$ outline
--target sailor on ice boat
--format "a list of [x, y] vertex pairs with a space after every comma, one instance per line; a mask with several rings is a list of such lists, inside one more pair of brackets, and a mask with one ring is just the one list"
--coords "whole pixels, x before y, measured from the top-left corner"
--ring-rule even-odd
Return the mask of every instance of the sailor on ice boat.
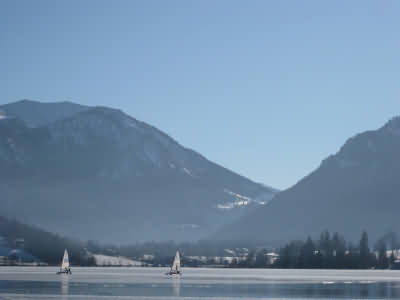
[[69, 261], [69, 257], [68, 254], [67, 249], [65, 249], [64, 254], [60, 268], [60, 271], [56, 273], [59, 274], [72, 274]]
[[174, 260], [171, 267], [170, 271], [165, 274], [167, 275], [181, 275], [182, 273], [181, 267], [180, 256], [179, 252], [177, 249], [176, 254]]

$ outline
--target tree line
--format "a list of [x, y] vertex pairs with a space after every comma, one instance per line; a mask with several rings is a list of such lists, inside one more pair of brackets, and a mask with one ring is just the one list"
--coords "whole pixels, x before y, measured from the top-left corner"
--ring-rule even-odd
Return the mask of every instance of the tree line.
[[[310, 237], [303, 241], [291, 241], [278, 250], [279, 257], [272, 263], [266, 259], [266, 251], [262, 250], [257, 251], [249, 255], [245, 261], [239, 263], [239, 267], [263, 267], [286, 268], [300, 268], [311, 269], [315, 268], [332, 269], [387, 269], [393, 267], [395, 262], [395, 257], [393, 249], [399, 249], [399, 244], [397, 240], [397, 236], [393, 233], [387, 234], [377, 241], [373, 249], [370, 249], [367, 232], [363, 232], [358, 243], [347, 242], [339, 233], [330, 234], [330, 232], [326, 231], [321, 233], [320, 238], [315, 241]], [[387, 254], [389, 249], [390, 255]]]
[[[258, 247], [256, 242], [232, 241], [212, 241], [202, 240], [195, 242], [176, 243], [172, 241], [162, 242], [149, 242], [118, 246], [110, 244], [104, 244], [94, 241], [83, 242], [75, 239], [66, 238], [43, 230], [34, 226], [23, 224], [15, 220], [0, 217], [0, 236], [5, 237], [12, 249], [14, 240], [24, 237], [25, 243], [24, 249], [43, 261], [53, 265], [59, 264], [65, 248], [69, 250], [71, 264], [87, 266], [95, 264], [92, 254], [103, 254], [117, 256], [124, 256], [134, 259], [140, 260], [153, 265], [169, 265], [177, 248], [181, 251], [183, 263], [187, 266], [216, 265], [227, 267], [250, 268], [315, 268], [338, 269], [367, 269], [371, 268], [382, 269], [392, 268], [395, 264], [395, 256], [392, 249], [400, 249], [400, 242], [395, 233], [389, 233], [381, 237], [371, 250], [367, 232], [363, 232], [358, 243], [348, 242], [338, 233], [322, 232], [319, 239], [314, 240], [310, 237], [303, 241], [299, 240], [289, 242], [278, 249]], [[192, 256], [208, 257], [206, 261], [199, 261], [188, 259]], [[226, 250], [234, 250], [234, 257], [230, 260], [224, 260], [231, 254]], [[271, 262], [270, 252], [277, 252], [278, 256]], [[217, 261], [216, 256], [224, 259]], [[151, 258], [144, 257], [150, 254]]]

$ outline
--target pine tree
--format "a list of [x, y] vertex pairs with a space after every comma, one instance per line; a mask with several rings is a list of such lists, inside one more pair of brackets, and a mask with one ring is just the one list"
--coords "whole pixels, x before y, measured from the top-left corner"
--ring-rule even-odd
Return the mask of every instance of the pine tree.
[[395, 257], [394, 252], [392, 249], [391, 254], [389, 260], [389, 268], [393, 268], [394, 263], [395, 263], [396, 258]]
[[259, 268], [261, 267], [265, 267], [267, 264], [266, 259], [266, 255], [267, 251], [264, 249], [260, 250], [259, 250], [256, 255], [255, 266], [255, 267]]
[[284, 247], [280, 249], [279, 254], [279, 258], [276, 263], [277, 267], [285, 268], [289, 268], [290, 260], [290, 256], [289, 245], [285, 245]]
[[300, 253], [299, 262], [300, 267], [305, 268], [312, 268], [316, 267], [315, 264], [315, 247], [314, 243], [311, 238], [310, 236], [301, 248]]
[[319, 245], [321, 254], [322, 254], [323, 260], [323, 266], [324, 268], [328, 268], [332, 266], [332, 260], [333, 254], [331, 241], [330, 234], [328, 231], [324, 231], [326, 232], [321, 233]]
[[332, 245], [334, 260], [333, 258], [333, 263], [335, 268], [344, 268], [345, 266], [346, 243], [343, 237], [342, 237], [336, 232], [335, 232], [332, 239]]
[[362, 268], [369, 268], [370, 266], [370, 251], [368, 241], [368, 235], [366, 231], [363, 231], [360, 241], [359, 246], [359, 267]]

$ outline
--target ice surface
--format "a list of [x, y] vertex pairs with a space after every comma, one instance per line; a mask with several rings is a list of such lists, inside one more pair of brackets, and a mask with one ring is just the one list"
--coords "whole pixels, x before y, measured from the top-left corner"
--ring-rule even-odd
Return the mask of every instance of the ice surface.
[[396, 299], [400, 298], [400, 271], [356, 270], [288, 270], [264, 269], [231, 269], [183, 268], [183, 275], [179, 278], [172, 278], [164, 275], [168, 268], [140, 268], [134, 267], [84, 268], [76, 267], [72, 269], [72, 275], [56, 275], [57, 267], [1, 267], [0, 272], [0, 300], [39, 299], [175, 299], [209, 299], [222, 300], [235, 298], [246, 299], [340, 299]]

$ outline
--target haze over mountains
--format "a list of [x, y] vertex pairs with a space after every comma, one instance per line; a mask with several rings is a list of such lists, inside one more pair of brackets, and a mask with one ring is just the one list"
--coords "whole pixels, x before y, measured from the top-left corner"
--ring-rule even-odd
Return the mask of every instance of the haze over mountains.
[[235, 239], [242, 239], [245, 234], [248, 239], [279, 241], [304, 238], [308, 235], [316, 236], [324, 230], [337, 231], [354, 240], [358, 239], [362, 230], [367, 230], [372, 240], [376, 240], [379, 236], [390, 231], [399, 232], [400, 192], [400, 117], [395, 117], [378, 130], [364, 132], [349, 139], [336, 154], [325, 159], [318, 168], [291, 188], [280, 193], [268, 204], [244, 217], [235, 223], [226, 227], [215, 236], [216, 238]]
[[350, 239], [358, 239], [362, 230], [367, 230], [372, 240], [389, 231], [398, 232], [398, 214], [400, 206], [400, 117], [394, 118], [378, 130], [365, 132], [349, 139], [337, 153], [326, 158], [317, 169], [290, 188], [278, 194], [276, 190], [254, 182], [209, 161], [199, 154], [182, 146], [161, 131], [118, 110], [104, 107], [89, 107], [67, 102], [57, 103], [43, 103], [26, 100], [0, 106], [0, 186], [1, 200], [0, 215], [16, 218], [66, 235], [103, 241], [126, 242], [149, 240], [193, 240], [210, 237], [225, 240], [249, 240], [282, 241], [304, 238], [308, 235], [316, 236], [323, 230], [338, 231]]
[[0, 184], [1, 200], [0, 215], [15, 217], [24, 222], [36, 224], [53, 231], [72, 236], [103, 241], [128, 242], [143, 240], [192, 240], [208, 236], [222, 226], [232, 222], [253, 208], [265, 205], [278, 191], [238, 175], [208, 160], [192, 150], [185, 148], [163, 132], [118, 110], [104, 107], [89, 107], [67, 102], [55, 103], [46, 103], [24, 100], [0, 106]]

